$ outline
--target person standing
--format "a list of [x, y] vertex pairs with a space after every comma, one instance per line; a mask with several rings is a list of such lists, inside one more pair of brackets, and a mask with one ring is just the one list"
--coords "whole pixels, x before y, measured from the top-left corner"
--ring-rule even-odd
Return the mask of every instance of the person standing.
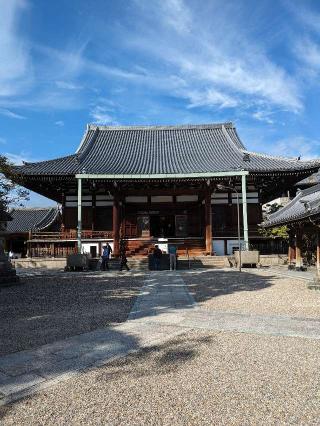
[[109, 262], [110, 254], [112, 253], [112, 249], [108, 242], [107, 243], [103, 248], [102, 258], [102, 262], [101, 269], [105, 271], [105, 270], [109, 270]]
[[176, 270], [177, 262], [177, 248], [175, 245], [171, 245], [170, 243], [169, 248], [169, 254], [170, 270]]
[[158, 245], [155, 245], [154, 251], [153, 251], [154, 269], [156, 270], [160, 270], [161, 262], [162, 252]]
[[127, 262], [126, 251], [126, 242], [125, 240], [121, 240], [120, 243], [120, 270], [121, 272], [124, 266], [128, 272], [130, 269], [128, 266]]

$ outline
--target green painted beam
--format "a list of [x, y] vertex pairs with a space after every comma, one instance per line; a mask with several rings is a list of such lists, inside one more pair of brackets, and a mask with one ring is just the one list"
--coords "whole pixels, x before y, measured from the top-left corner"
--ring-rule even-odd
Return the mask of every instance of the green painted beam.
[[245, 250], [249, 250], [249, 246], [248, 229], [247, 207], [247, 199], [246, 180], [246, 175], [242, 175], [242, 200], [243, 220], [243, 226], [244, 238]]
[[210, 172], [201, 173], [179, 174], [91, 174], [85, 173], [81, 174], [77, 174], [74, 176], [78, 179], [111, 179], [115, 180], [128, 179], [163, 179], [196, 178], [208, 178], [219, 177], [242, 176], [247, 176], [250, 172], [242, 170], [240, 171]]

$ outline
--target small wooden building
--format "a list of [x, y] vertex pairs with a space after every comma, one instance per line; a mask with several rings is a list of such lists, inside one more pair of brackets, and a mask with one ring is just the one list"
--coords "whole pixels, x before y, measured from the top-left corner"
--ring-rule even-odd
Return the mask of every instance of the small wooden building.
[[[29, 251], [29, 242], [31, 233], [41, 232], [43, 234], [54, 231], [60, 231], [61, 225], [61, 214], [58, 207], [38, 208], [33, 207], [29, 208], [15, 208], [10, 211], [11, 220], [7, 222], [7, 227], [0, 233], [5, 242], [5, 248], [8, 252], [11, 251], [17, 256], [25, 257]], [[42, 256], [47, 255], [43, 251]], [[45, 251], [45, 246], [41, 248]]]
[[247, 151], [232, 123], [170, 126], [108, 126], [89, 125], [75, 154], [52, 160], [25, 164], [16, 168], [18, 182], [24, 186], [62, 204], [62, 225], [60, 231], [52, 234], [39, 232], [32, 233], [29, 243], [33, 257], [40, 254], [44, 245], [60, 255], [65, 255], [73, 250], [90, 250], [93, 257], [101, 252], [101, 246], [107, 239], [114, 244], [114, 253], [118, 255], [120, 238], [125, 238], [128, 242], [129, 255], [144, 255], [154, 243], [165, 244], [172, 242], [178, 245], [178, 252], [194, 254], [229, 254], [238, 247], [237, 230], [237, 196], [240, 202], [242, 243], [244, 248], [252, 246], [261, 250], [268, 242], [258, 233], [258, 223], [262, 221], [261, 205], [282, 194], [299, 180], [316, 171], [320, 165], [320, 161], [303, 161], [266, 155]]
[[303, 190], [299, 189], [296, 196], [286, 205], [275, 213], [271, 214], [269, 218], [261, 225], [267, 228], [285, 225], [289, 228], [289, 246], [288, 259], [289, 267], [294, 267], [299, 270], [304, 268], [304, 263], [313, 263], [313, 257], [319, 271], [320, 268], [320, 181], [314, 176], [302, 180], [296, 185], [301, 186], [313, 185]]

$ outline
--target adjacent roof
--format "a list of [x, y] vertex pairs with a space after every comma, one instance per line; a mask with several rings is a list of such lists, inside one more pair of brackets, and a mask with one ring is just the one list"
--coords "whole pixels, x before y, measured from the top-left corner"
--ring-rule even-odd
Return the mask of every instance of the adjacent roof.
[[23, 233], [24, 232], [45, 230], [47, 228], [56, 221], [60, 213], [58, 207], [54, 207], [50, 208], [19, 208], [13, 209], [9, 212], [13, 220], [7, 223], [7, 232]]
[[320, 160], [314, 161], [300, 161], [296, 159], [271, 156], [247, 151], [241, 141], [233, 124], [228, 122], [219, 124], [174, 126], [134, 126], [123, 127], [89, 125], [76, 153], [72, 155], [52, 160], [35, 163], [27, 163], [22, 166], [16, 167], [16, 171], [26, 176], [49, 175], [74, 175], [78, 173], [116, 175], [194, 174], [244, 170], [257, 173], [284, 172], [303, 170], [312, 170], [320, 166]]
[[312, 186], [320, 183], [320, 168], [317, 172], [297, 182], [295, 186], [301, 187]]
[[298, 192], [295, 198], [293, 199], [281, 209], [274, 213], [269, 216], [268, 220], [262, 223], [262, 227], [269, 227], [281, 225], [288, 224], [302, 220], [320, 214], [320, 184], [312, 187]]

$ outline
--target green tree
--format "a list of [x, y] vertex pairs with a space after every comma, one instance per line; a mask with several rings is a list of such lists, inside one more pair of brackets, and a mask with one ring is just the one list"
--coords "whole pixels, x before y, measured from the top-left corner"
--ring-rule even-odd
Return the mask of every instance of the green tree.
[[19, 186], [16, 182], [18, 178], [14, 171], [13, 164], [4, 156], [0, 154], [0, 219], [6, 217], [6, 213], [8, 212], [9, 206], [19, 205], [21, 206], [23, 201], [28, 199], [29, 192], [25, 189]]
[[[281, 225], [283, 226], [277, 226], [270, 228], [266, 228], [260, 227], [259, 229], [259, 233], [263, 236], [267, 238], [275, 239], [279, 238], [287, 240], [289, 237], [288, 231], [289, 231], [288, 227], [285, 225]], [[268, 219], [268, 217], [272, 214], [276, 212], [284, 206], [277, 203], [272, 203], [270, 204], [266, 204], [264, 207], [263, 216], [264, 220]]]
[[281, 225], [283, 226], [279, 226], [266, 229], [267, 228], [259, 228], [259, 232], [262, 236], [273, 239], [279, 238], [287, 240], [289, 238], [288, 231], [288, 227], [285, 225]]

